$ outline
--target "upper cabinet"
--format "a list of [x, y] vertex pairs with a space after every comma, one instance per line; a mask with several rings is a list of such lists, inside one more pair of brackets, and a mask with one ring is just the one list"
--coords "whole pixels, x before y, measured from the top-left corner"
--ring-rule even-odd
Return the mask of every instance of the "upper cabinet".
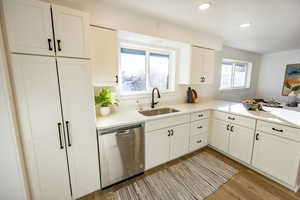
[[25, 1], [23, 0], [3, 0], [3, 12], [4, 10], [6, 29], [7, 33], [9, 50], [12, 52], [24, 53], [46, 55], [55, 55], [51, 16], [50, 4], [44, 2], [32, 0]]
[[3, 0], [3, 8], [8, 41], [9, 51], [13, 53], [18, 53], [42, 55], [69, 57], [88, 58], [88, 33], [89, 19], [88, 14], [83, 12], [35, 0]]
[[54, 29], [56, 44], [56, 52], [57, 56], [73, 57], [88, 58], [88, 36], [89, 18], [89, 14], [76, 10], [56, 5], [52, 5], [53, 19]]
[[97, 27], [91, 26], [90, 29], [90, 51], [92, 67], [92, 79], [93, 85], [98, 86], [113, 86], [117, 84], [118, 64], [118, 51], [117, 32], [112, 30], [105, 29]]
[[192, 46], [188, 55], [190, 56], [189, 58], [189, 62], [184, 62], [187, 64], [181, 64], [180, 71], [180, 84], [211, 84], [214, 82], [215, 62], [215, 55], [214, 50], [208, 49]]

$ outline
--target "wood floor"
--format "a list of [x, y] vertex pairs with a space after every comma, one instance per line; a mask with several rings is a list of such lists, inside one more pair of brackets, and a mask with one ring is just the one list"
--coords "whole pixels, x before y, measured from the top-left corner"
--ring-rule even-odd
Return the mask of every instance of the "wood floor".
[[233, 167], [239, 170], [239, 173], [230, 180], [225, 184], [219, 188], [216, 192], [208, 197], [207, 200], [300, 200], [300, 192], [295, 193], [288, 189], [263, 176], [248, 168], [238, 163], [207, 147], [203, 149], [183, 157], [170, 162], [148, 171], [145, 174], [125, 182], [118, 184], [107, 189], [96, 192], [82, 198], [81, 200], [113, 200], [113, 192], [117, 190], [121, 187], [125, 186], [143, 177], [161, 170], [166, 168], [190, 157], [203, 151], [207, 152], [217, 157], [221, 160]]

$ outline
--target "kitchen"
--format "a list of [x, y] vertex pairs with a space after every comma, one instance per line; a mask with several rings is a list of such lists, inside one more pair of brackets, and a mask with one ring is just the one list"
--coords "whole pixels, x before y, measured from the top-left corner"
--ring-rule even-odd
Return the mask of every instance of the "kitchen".
[[[207, 0], [152, 2], [141, 1], [73, 0], [1, 0], [1, 35], [0, 39], [1, 93], [1, 122], [4, 128], [1, 140], [1, 171], [0, 199], [203, 199], [299, 199], [300, 110], [297, 106], [299, 88], [297, 84], [300, 66], [299, 33], [300, 25], [297, 21], [299, 2], [291, 0], [284, 2], [270, 3], [233, 1], [223, 2]], [[263, 10], [272, 8], [279, 14], [275, 16]], [[279, 23], [283, 28], [278, 30]]]

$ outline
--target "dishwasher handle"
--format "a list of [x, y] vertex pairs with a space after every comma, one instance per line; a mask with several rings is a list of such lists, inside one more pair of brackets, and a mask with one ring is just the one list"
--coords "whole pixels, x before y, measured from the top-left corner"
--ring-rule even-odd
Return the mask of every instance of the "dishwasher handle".
[[136, 124], [134, 125], [125, 126], [121, 127], [117, 127], [106, 129], [100, 130], [98, 131], [100, 135], [104, 135], [114, 133], [126, 134], [127, 131], [127, 135], [130, 131], [130, 129], [141, 128], [143, 127], [143, 124]]

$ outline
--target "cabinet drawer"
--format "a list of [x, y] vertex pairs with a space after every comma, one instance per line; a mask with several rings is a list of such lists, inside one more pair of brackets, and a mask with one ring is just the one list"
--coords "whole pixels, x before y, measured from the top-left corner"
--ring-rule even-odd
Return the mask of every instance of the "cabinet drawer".
[[240, 125], [246, 127], [251, 128], [255, 128], [255, 121], [257, 120], [249, 118], [236, 115], [235, 115], [228, 113], [216, 111], [213, 112], [213, 117], [217, 119], [218, 119], [230, 122], [231, 123]]
[[199, 112], [191, 113], [191, 121], [202, 120], [200, 119], [205, 119], [209, 118], [210, 115], [210, 111], [201, 111]]
[[201, 148], [207, 145], [208, 143], [208, 136], [206, 135], [202, 135], [198, 134], [200, 135], [195, 135], [190, 138], [190, 140], [189, 151], [191, 152]]
[[266, 122], [258, 120], [257, 125], [257, 131], [260, 131], [273, 134], [276, 135], [286, 138], [298, 141], [300, 141], [300, 129], [290, 127], [273, 123]]
[[188, 123], [189, 121], [189, 114], [185, 114], [183, 115], [176, 116], [170, 117], [168, 117], [156, 120], [151, 121], [147, 121], [145, 124], [145, 131], [151, 131], [160, 129], [168, 127], [173, 126], [180, 124]]
[[193, 122], [191, 122], [190, 128], [191, 130], [190, 129], [191, 133], [191, 136], [199, 134], [208, 132], [209, 126], [209, 120], [207, 119], [203, 119], [205, 120], [200, 120]]

